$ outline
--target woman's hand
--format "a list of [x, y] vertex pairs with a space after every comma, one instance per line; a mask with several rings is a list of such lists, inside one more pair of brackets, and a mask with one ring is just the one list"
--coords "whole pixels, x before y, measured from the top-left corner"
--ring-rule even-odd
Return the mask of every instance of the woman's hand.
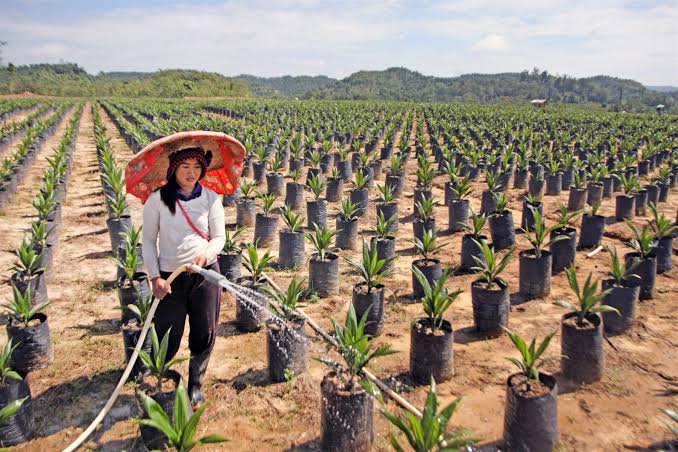
[[154, 296], [159, 299], [163, 299], [167, 294], [171, 294], [171, 287], [169, 283], [164, 279], [159, 277], [152, 280], [152, 288]]
[[[203, 254], [199, 254], [193, 259], [192, 264], [193, 264], [200, 267], [205, 267], [207, 259], [205, 255]], [[189, 272], [191, 271], [189, 268]]]

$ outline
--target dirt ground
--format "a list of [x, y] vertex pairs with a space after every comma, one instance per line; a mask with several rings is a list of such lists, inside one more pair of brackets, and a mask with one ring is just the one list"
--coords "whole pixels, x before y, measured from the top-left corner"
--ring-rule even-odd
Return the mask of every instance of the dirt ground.
[[[105, 223], [106, 215], [98, 171], [90, 105], [86, 105], [75, 152], [75, 164], [63, 212], [63, 228], [55, 260], [55, 275], [48, 287], [52, 305], [47, 309], [54, 342], [54, 361], [49, 368], [29, 376], [36, 418], [36, 439], [17, 448], [21, 450], [60, 450], [76, 438], [102, 407], [121, 375], [124, 364], [117, 296], [113, 281], [116, 271]], [[678, 407], [678, 365], [675, 358], [678, 341], [674, 332], [678, 305], [678, 282], [674, 281], [678, 259], [674, 258], [674, 271], [657, 277], [657, 298], [639, 304], [636, 323], [628, 334], [608, 338], [605, 345], [606, 367], [602, 381], [579, 389], [560, 381], [559, 410], [562, 450], [574, 451], [647, 450], [672, 437], [658, 418], [661, 408]], [[291, 383], [268, 383], [265, 332], [242, 334], [235, 329], [235, 302], [228, 294], [222, 306], [218, 338], [207, 375], [206, 394], [211, 403], [202, 420], [198, 433], [225, 435], [231, 442], [202, 450], [320, 450], [320, 382], [327, 368], [311, 359], [308, 374], [299, 376]], [[485, 340], [474, 335], [470, 291], [473, 275], [453, 276], [448, 288], [465, 290], [446, 315], [455, 328], [455, 377], [438, 386], [444, 403], [461, 396], [465, 398], [451, 425], [462, 426], [475, 432], [490, 449], [502, 439], [506, 378], [515, 370], [505, 357], [518, 355], [507, 337]], [[409, 324], [423, 312], [420, 305], [411, 301], [412, 225], [412, 197], [404, 196], [400, 203], [397, 272], [387, 280], [388, 297], [384, 334], [375, 341], [390, 344], [400, 353], [375, 361], [371, 369], [418, 407], [422, 407], [428, 387], [414, 387], [409, 379]], [[554, 277], [549, 298], [523, 302], [518, 295], [518, 252], [505, 273], [513, 295], [510, 328], [529, 339], [557, 331], [548, 353], [560, 354], [559, 320], [564, 310], [551, 302], [571, 297], [564, 273]], [[24, 234], [34, 212], [30, 202], [54, 142], [44, 145], [33, 169], [17, 195], [0, 216], [0, 234], [3, 238], [0, 263], [7, 277], [13, 258], [11, 252]], [[127, 385], [115, 407], [86, 447], [103, 451], [144, 450], [135, 420], [137, 409], [132, 385]], [[332, 318], [343, 322], [357, 277], [342, 261], [340, 294], [305, 306], [305, 311], [327, 329]], [[584, 251], [576, 253], [580, 279], [590, 272], [601, 278], [609, 265], [609, 257], [604, 251], [589, 259]], [[446, 244], [439, 256], [445, 266], [458, 266], [461, 234], [440, 233], [439, 241]], [[105, 112], [101, 109], [115, 153], [123, 166], [132, 155]], [[631, 232], [623, 223], [607, 226], [604, 244], [616, 245], [620, 254], [628, 250], [622, 242]], [[395, 430], [376, 412], [374, 450], [389, 450], [388, 435]], [[371, 201], [368, 215], [360, 220], [360, 234], [368, 240], [375, 226], [375, 203]], [[294, 273], [309, 275], [306, 266], [296, 271], [269, 271], [276, 282], [284, 288]], [[508, 193], [516, 225], [520, 225], [520, 193], [512, 188]], [[552, 222], [558, 201], [567, 199], [567, 191], [559, 197], [545, 197], [545, 211]], [[660, 209], [674, 219], [678, 201], [677, 190]], [[435, 210], [439, 230], [447, 229], [447, 208], [441, 205]], [[316, 357], [332, 352], [314, 336], [311, 356]], [[141, 204], [129, 197], [134, 223], [141, 224]], [[437, 178], [434, 196], [442, 203], [444, 178]], [[478, 183], [471, 205], [478, 211], [483, 184]], [[226, 208], [226, 224], [235, 223], [235, 208]], [[331, 205], [328, 223], [333, 229], [337, 204]], [[529, 248], [526, 238], [518, 234], [518, 250]], [[613, 199], [603, 202], [604, 214], [613, 212]], [[9, 284], [0, 285], [2, 299], [9, 298]], [[415, 180], [411, 174], [405, 193], [411, 193]], [[557, 375], [558, 361], [545, 369]], [[340, 254], [356, 259], [357, 250]], [[188, 357], [186, 342], [178, 355]], [[395, 403], [386, 402], [388, 410], [397, 411]], [[416, 164], [412, 160], [407, 167], [410, 174]], [[63, 122], [54, 139], [63, 134]], [[277, 255], [278, 241], [270, 248]], [[179, 369], [186, 375], [186, 362]], [[245, 236], [251, 239], [253, 228]]]

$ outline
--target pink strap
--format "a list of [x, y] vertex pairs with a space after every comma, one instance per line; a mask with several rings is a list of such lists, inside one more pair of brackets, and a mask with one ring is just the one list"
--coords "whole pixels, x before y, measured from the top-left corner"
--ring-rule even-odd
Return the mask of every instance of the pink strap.
[[209, 238], [199, 231], [187, 214], [179, 200], [175, 200], [177, 204], [181, 210], [183, 215], [187, 221], [189, 225], [199, 236], [205, 240], [209, 241]]

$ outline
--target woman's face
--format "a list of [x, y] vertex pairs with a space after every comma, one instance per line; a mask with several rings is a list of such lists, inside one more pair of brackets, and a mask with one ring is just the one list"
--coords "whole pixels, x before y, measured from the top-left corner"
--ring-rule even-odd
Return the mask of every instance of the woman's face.
[[192, 189], [198, 181], [201, 174], [202, 168], [197, 159], [193, 158], [190, 158], [183, 161], [177, 168], [175, 172], [176, 179], [179, 185], [183, 188], [188, 189], [188, 188]]

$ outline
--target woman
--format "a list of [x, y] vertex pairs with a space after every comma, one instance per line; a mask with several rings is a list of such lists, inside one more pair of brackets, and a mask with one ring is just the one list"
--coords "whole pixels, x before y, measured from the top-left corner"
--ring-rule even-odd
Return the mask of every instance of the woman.
[[204, 152], [202, 148], [192, 147], [170, 153], [165, 185], [153, 192], [144, 205], [142, 252], [155, 297], [161, 299], [153, 321], [159, 338], [170, 332], [167, 360], [173, 358], [179, 349], [187, 315], [190, 327], [189, 338], [189, 347], [191, 354], [189, 366], [188, 393], [193, 406], [203, 404], [202, 384], [215, 339], [220, 308], [221, 288], [212, 284], [196, 273], [183, 273], [170, 284], [165, 281], [178, 266], [189, 263], [219, 271], [216, 261], [225, 241], [224, 212], [218, 194], [202, 186], [197, 182], [204, 177], [212, 157], [211, 151]]

